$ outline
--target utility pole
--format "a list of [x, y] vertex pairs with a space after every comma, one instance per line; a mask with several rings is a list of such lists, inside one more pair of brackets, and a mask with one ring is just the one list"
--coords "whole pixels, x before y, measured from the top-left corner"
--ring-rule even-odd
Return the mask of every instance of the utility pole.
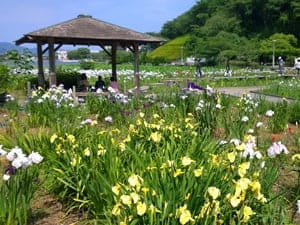
[[272, 67], [274, 70], [275, 66], [275, 44], [276, 40], [272, 40], [272, 53], [273, 51], [272, 60]]
[[183, 46], [179, 47], [181, 48], [181, 64], [183, 65], [184, 64], [183, 61]]

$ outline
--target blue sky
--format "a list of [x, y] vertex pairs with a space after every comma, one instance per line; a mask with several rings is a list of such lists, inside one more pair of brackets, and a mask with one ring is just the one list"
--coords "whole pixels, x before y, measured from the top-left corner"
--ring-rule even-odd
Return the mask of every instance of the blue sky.
[[0, 25], [0, 42], [13, 42], [21, 37], [25, 34], [39, 29], [75, 18], [80, 14], [87, 14], [92, 16], [97, 19], [115, 24], [141, 32], [159, 32], [165, 22], [170, 21], [188, 10], [197, 3], [197, 0], [129, 0], [125, 1], [117, 0], [24, 0], [9, 0], [1, 2]]

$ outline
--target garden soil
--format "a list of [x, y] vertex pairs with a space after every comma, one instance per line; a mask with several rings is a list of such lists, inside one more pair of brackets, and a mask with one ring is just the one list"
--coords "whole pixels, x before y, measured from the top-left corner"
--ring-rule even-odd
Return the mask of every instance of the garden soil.
[[67, 212], [67, 209], [60, 203], [58, 199], [53, 196], [49, 194], [42, 194], [42, 195], [35, 199], [32, 204], [32, 212], [33, 214], [31, 219], [29, 225], [78, 225], [85, 220], [84, 216], [79, 212]]

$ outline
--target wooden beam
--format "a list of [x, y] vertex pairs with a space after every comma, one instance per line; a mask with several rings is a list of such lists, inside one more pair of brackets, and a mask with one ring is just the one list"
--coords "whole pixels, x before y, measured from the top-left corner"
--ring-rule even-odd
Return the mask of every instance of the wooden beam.
[[138, 43], [134, 43], [133, 46], [134, 62], [134, 80], [135, 94], [137, 95], [139, 94], [140, 84], [139, 67], [139, 47]]
[[99, 45], [103, 50], [104, 51], [111, 57], [112, 57], [111, 51], [110, 53], [109, 51], [105, 48], [106, 47], [100, 44]]
[[130, 46], [126, 46], [133, 54], [134, 52], [134, 47]]
[[44, 54], [48, 51], [49, 47], [47, 46], [42, 52], [42, 54]]
[[52, 86], [56, 86], [56, 82], [55, 65], [55, 54], [54, 45], [54, 41], [53, 39], [49, 39], [48, 41], [49, 55], [49, 83], [50, 87]]
[[45, 85], [45, 79], [44, 75], [43, 60], [42, 45], [39, 41], [37, 44], [37, 48], [38, 64], [38, 86], [44, 87]]
[[113, 43], [111, 47], [111, 55], [112, 71], [112, 77], [116, 82], [117, 80], [116, 65], [116, 60], [117, 44], [115, 43]]
[[54, 50], [55, 52], [64, 44], [59, 44]]

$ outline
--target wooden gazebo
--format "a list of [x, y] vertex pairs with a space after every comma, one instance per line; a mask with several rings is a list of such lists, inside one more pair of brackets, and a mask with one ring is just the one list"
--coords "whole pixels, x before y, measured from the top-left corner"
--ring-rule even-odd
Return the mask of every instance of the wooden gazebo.
[[163, 40], [149, 35], [138, 32], [93, 18], [87, 15], [79, 15], [77, 18], [51, 26], [26, 34], [21, 38], [16, 41], [17, 45], [28, 43], [37, 43], [38, 69], [38, 81], [40, 86], [44, 86], [45, 82], [43, 63], [43, 54], [48, 51], [49, 57], [49, 86], [56, 85], [55, 60], [55, 52], [63, 45], [76, 45], [99, 46], [111, 57], [112, 71], [112, 75], [117, 81], [116, 62], [116, 53], [118, 47], [128, 48], [134, 55], [134, 84], [138, 91], [140, 86], [139, 81], [139, 46], [149, 43], [161, 43]]

